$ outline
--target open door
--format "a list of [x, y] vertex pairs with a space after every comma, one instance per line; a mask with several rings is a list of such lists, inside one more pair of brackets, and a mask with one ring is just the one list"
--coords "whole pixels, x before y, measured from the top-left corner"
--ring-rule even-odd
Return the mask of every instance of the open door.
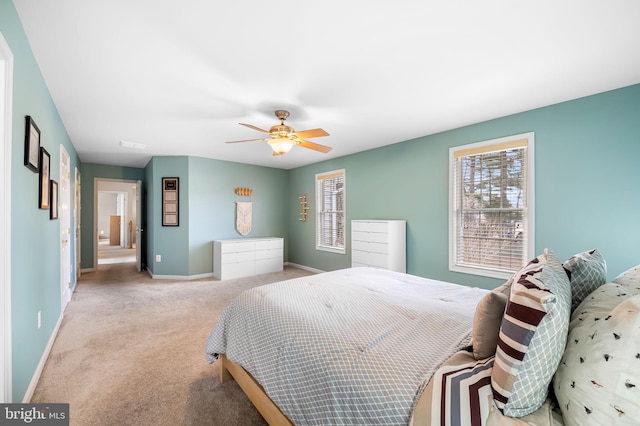
[[142, 181], [138, 180], [136, 183], [136, 217], [135, 232], [136, 266], [139, 273], [142, 269], [142, 257], [141, 253], [142, 243], [142, 234], [143, 230], [141, 226], [142, 220]]
[[60, 271], [61, 301], [61, 310], [63, 313], [71, 298], [71, 268], [73, 264], [71, 258], [71, 241], [72, 235], [71, 230], [70, 189], [70, 157], [63, 145], [61, 143], [60, 148], [60, 167], [59, 200], [60, 240], [60, 257], [61, 267]]
[[81, 175], [79, 169], [75, 166], [75, 195], [74, 216], [75, 238], [75, 259], [76, 263], [75, 274], [75, 282], [77, 282], [80, 277], [81, 273], [81, 226], [80, 220], [81, 216]]

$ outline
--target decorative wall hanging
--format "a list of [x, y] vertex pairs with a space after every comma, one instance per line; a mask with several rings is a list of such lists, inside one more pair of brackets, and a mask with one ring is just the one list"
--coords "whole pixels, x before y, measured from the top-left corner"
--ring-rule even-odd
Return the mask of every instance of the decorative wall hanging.
[[50, 219], [53, 220], [58, 219], [58, 183], [54, 180], [50, 180]]
[[308, 211], [307, 199], [306, 195], [302, 195], [304, 196], [299, 197], [301, 206], [301, 211], [299, 220], [302, 221], [306, 221], [307, 217], [307, 209]]
[[179, 226], [179, 178], [175, 177], [164, 177], [162, 180], [162, 226]]
[[48, 152], [44, 147], [40, 147], [40, 157], [39, 161], [40, 165], [39, 172], [39, 209], [49, 209], [50, 207], [50, 156]]
[[[236, 229], [242, 236], [249, 234], [252, 228], [252, 201], [236, 201]], [[235, 189], [235, 195], [243, 197], [250, 197], [254, 190], [250, 188], [239, 188], [241, 187]]]
[[252, 226], [252, 202], [242, 202], [236, 201], [236, 229], [242, 236], [249, 234], [251, 230]]
[[24, 165], [36, 173], [40, 172], [39, 171], [40, 141], [40, 130], [30, 116], [26, 116], [25, 142], [24, 155]]

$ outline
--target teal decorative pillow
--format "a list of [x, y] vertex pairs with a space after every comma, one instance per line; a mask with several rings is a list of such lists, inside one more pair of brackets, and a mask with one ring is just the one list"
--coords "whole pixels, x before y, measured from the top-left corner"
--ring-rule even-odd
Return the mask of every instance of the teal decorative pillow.
[[570, 280], [572, 293], [572, 300], [571, 311], [573, 312], [587, 295], [591, 293], [597, 288], [607, 282], [607, 273], [606, 262], [600, 253], [595, 249], [577, 254], [573, 256], [565, 262], [562, 265]]
[[507, 417], [522, 417], [536, 411], [544, 402], [547, 396], [549, 385], [565, 349], [571, 304], [571, 290], [568, 277], [552, 251], [545, 249], [543, 254], [534, 259], [514, 276], [510, 294], [501, 326], [491, 379], [492, 390], [495, 404]]
[[[584, 304], [572, 315], [572, 328], [569, 334], [566, 350], [553, 380], [553, 386], [566, 426], [588, 425], [637, 424], [640, 417], [640, 296], [624, 291], [624, 287], [616, 284], [607, 284], [594, 292], [590, 307]], [[604, 306], [615, 306], [604, 312]]]

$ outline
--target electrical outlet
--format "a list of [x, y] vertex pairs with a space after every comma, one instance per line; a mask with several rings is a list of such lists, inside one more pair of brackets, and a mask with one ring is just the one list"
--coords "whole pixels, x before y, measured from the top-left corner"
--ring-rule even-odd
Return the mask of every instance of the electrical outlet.
[[41, 311], [38, 311], [37, 316], [37, 326], [39, 330], [41, 327]]
[[157, 254], [159, 255], [156, 255], [156, 262], [160, 263], [161, 261], [161, 255]]

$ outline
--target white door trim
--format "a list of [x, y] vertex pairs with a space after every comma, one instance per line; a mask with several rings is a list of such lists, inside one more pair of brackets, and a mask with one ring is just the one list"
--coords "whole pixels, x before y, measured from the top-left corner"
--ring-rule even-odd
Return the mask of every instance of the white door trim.
[[81, 273], [81, 201], [81, 174], [77, 166], [75, 168], [75, 179], [74, 218], [73, 224], [74, 222], [75, 254], [75, 283], [79, 280]]
[[136, 208], [135, 223], [135, 232], [136, 256], [136, 267], [138, 272], [141, 272], [142, 268], [142, 259], [141, 255], [142, 241], [142, 234], [143, 230], [141, 225], [142, 223], [142, 181], [138, 180], [136, 184], [136, 203], [135, 210]]
[[12, 349], [11, 336], [11, 187], [12, 120], [13, 70], [13, 54], [0, 31], [0, 99], [5, 100], [0, 106], [0, 133], [1, 137], [0, 160], [2, 167], [0, 174], [0, 290], [2, 294], [3, 306], [3, 314], [0, 318], [0, 377], [3, 383], [0, 389], [0, 403], [12, 403], [12, 360], [11, 355]]
[[72, 236], [71, 229], [71, 201], [70, 157], [64, 145], [60, 144], [60, 171], [58, 195], [59, 196], [58, 205], [60, 228], [60, 252], [61, 270], [60, 277], [61, 299], [61, 312], [63, 313], [71, 298], [71, 270], [73, 264], [71, 250], [71, 240]]
[[[102, 178], [94, 177], [93, 200], [93, 268], [89, 270], [97, 270], [98, 266], [98, 241], [99, 237], [98, 222], [98, 218], [99, 214], [98, 209], [98, 193], [105, 188], [101, 189], [101, 183], [106, 184], [104, 183], [112, 182], [130, 184], [136, 186], [137, 180], [122, 179]], [[131, 206], [128, 204], [132, 202], [127, 196], [127, 204], [125, 207], [125, 211], [129, 211]]]

